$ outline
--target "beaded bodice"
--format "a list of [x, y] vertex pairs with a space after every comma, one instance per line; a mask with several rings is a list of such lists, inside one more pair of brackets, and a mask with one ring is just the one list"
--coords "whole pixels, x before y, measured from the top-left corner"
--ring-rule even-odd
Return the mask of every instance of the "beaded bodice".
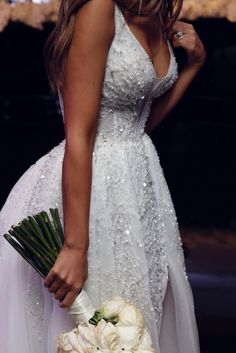
[[[115, 33], [108, 55], [103, 85], [98, 126], [98, 137], [108, 138], [109, 136], [124, 139], [134, 137], [144, 133], [145, 124], [149, 114], [152, 101], [167, 91], [174, 83], [178, 76], [177, 65], [172, 48], [169, 42], [168, 43], [170, 58], [169, 68], [167, 74], [163, 77], [157, 77], [154, 66], [145, 50], [130, 29], [122, 13], [117, 4], [115, 4]], [[62, 100], [60, 99], [61, 105], [63, 110]]]
[[154, 66], [145, 50], [130, 29], [122, 13], [117, 4], [115, 4], [115, 35], [109, 51], [102, 93], [99, 126], [98, 124], [99, 135], [105, 137], [109, 135], [122, 138], [131, 137], [137, 137], [137, 135], [144, 133], [144, 127], [150, 111], [150, 107], [153, 99], [161, 95], [172, 86], [177, 77], [177, 65], [170, 43], [168, 42], [170, 54], [170, 60], [169, 69], [165, 77], [157, 77]]

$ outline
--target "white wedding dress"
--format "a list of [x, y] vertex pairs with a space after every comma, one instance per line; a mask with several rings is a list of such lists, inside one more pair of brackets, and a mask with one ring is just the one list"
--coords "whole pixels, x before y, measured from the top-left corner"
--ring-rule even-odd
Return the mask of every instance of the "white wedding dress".
[[[157, 353], [200, 353], [199, 342], [191, 288], [187, 278], [181, 241], [174, 209], [155, 147], [144, 129], [150, 110], [152, 100], [161, 95], [171, 87], [177, 78], [177, 64], [169, 42], [170, 60], [169, 70], [165, 77], [159, 78], [148, 55], [129, 28], [119, 7], [115, 4], [115, 24], [116, 32], [108, 56], [102, 95], [98, 129], [93, 152], [93, 170], [89, 226], [90, 245], [88, 254], [89, 274], [84, 287], [96, 306], [112, 295], [120, 295], [134, 302], [142, 311], [151, 334]], [[43, 285], [43, 281], [39, 276], [8, 243], [2, 235], [13, 225], [24, 217], [52, 207], [58, 207], [63, 221], [62, 207], [61, 178], [65, 141], [64, 140], [43, 156], [25, 172], [12, 189], [0, 214], [0, 353], [56, 353], [54, 336], [63, 331], [75, 327], [66, 310], [59, 307], [58, 303]], [[60, 96], [62, 112], [63, 103]]]

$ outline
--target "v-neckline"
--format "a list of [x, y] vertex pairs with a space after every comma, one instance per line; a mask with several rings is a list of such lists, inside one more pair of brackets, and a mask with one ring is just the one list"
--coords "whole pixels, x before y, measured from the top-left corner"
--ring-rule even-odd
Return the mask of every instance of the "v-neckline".
[[169, 51], [169, 66], [166, 75], [162, 76], [158, 76], [156, 70], [156, 69], [149, 55], [140, 42], [134, 34], [130, 28], [122, 12], [117, 4], [115, 2], [115, 5], [127, 30], [127, 31], [134, 41], [139, 49], [141, 50], [143, 54], [146, 58], [149, 63], [150, 67], [151, 67], [154, 74], [156, 80], [161, 80], [166, 79], [169, 75], [171, 70], [173, 57], [172, 50], [169, 40], [167, 40], [168, 47]]

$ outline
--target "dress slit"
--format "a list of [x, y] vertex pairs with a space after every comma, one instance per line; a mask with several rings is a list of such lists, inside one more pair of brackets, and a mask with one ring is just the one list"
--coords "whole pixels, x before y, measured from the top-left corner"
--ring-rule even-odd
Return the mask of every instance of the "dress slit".
[[164, 352], [173, 353], [177, 353], [179, 352], [178, 347], [178, 341], [176, 329], [176, 324], [175, 309], [173, 293], [170, 279], [168, 279], [167, 284], [165, 295], [163, 301], [163, 308], [161, 324], [159, 335], [159, 339], [160, 353]]

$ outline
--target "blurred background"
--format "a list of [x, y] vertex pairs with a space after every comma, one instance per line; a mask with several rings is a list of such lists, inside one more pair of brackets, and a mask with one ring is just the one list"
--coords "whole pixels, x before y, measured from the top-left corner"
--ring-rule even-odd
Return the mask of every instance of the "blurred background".
[[[228, 353], [235, 352], [236, 342], [236, 308], [235, 304], [236, 290], [236, 192], [235, 184], [236, 176], [235, 154], [236, 150], [236, 115], [235, 111], [236, 99], [236, 0], [215, 0], [201, 1], [185, 0], [182, 17], [194, 25], [206, 48], [207, 62], [181, 102], [166, 120], [150, 135], [158, 151], [175, 207], [183, 241], [188, 274], [194, 297], [202, 353]], [[33, 2], [8, 2], [0, 0], [0, 167], [0, 208], [2, 207], [13, 185], [28, 167], [62, 140], [64, 136], [62, 119], [57, 99], [50, 94], [42, 56], [45, 42], [54, 25], [58, 8], [59, 0], [37, 0]], [[184, 62], [184, 53], [180, 50], [175, 51], [180, 69]]]

